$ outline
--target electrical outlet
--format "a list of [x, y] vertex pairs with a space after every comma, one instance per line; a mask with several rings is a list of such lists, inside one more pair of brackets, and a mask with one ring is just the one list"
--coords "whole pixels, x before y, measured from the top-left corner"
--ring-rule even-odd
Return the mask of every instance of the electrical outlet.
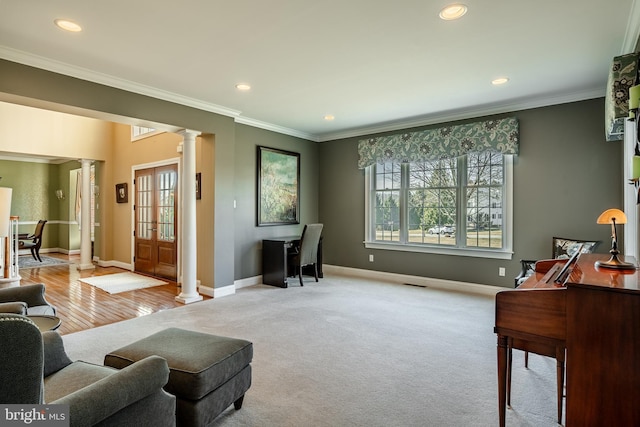
[[374, 256], [375, 255], [371, 254], [369, 256], [369, 262], [374, 262]]
[[505, 269], [504, 267], [500, 267], [499, 270], [499, 276], [503, 276], [501, 277], [505, 276]]

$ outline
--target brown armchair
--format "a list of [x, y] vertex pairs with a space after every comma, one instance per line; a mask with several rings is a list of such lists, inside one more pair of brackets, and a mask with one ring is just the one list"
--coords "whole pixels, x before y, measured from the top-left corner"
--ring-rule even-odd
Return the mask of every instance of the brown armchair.
[[36, 226], [35, 232], [31, 235], [19, 235], [19, 249], [30, 249], [32, 255], [35, 260], [42, 262], [42, 260], [40, 257], [39, 252], [42, 242], [42, 236], [45, 224], [46, 224], [47, 220], [40, 220]]

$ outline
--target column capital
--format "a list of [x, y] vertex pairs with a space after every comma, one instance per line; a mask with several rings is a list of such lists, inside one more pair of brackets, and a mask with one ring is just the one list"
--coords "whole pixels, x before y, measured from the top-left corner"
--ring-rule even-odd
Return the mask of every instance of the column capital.
[[192, 138], [194, 139], [202, 133], [199, 131], [188, 129], [182, 129], [176, 132], [176, 133], [180, 135], [184, 138]]

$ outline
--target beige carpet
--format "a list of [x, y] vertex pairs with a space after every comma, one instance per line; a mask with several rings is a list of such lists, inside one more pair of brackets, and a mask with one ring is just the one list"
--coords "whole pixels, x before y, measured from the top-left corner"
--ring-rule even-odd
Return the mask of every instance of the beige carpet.
[[113, 294], [162, 285], [168, 283], [161, 280], [139, 274], [128, 272], [118, 273], [77, 279], [80, 281], [99, 288], [111, 294]]
[[[235, 295], [203, 301], [114, 324], [64, 336], [64, 341], [70, 357], [101, 364], [106, 353], [167, 327], [175, 327], [250, 340], [254, 345], [252, 386], [247, 392], [242, 409], [236, 412], [232, 405], [214, 422], [214, 426], [311, 427], [497, 426], [496, 337], [494, 333], [494, 298], [490, 297], [334, 276], [329, 276], [319, 281], [285, 289], [262, 285], [239, 289]], [[512, 410], [507, 411], [507, 426], [556, 426], [555, 360], [535, 355], [530, 356], [529, 369], [524, 369], [522, 352], [514, 351]]]

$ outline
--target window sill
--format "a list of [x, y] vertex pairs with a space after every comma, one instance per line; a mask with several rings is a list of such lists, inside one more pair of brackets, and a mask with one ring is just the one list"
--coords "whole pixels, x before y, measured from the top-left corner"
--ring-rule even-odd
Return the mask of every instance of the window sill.
[[463, 249], [451, 247], [441, 247], [418, 245], [364, 241], [365, 248], [398, 251], [425, 253], [459, 256], [474, 257], [494, 259], [499, 259], [512, 260], [513, 251], [483, 249], [481, 248], [476, 249], [466, 248]]

